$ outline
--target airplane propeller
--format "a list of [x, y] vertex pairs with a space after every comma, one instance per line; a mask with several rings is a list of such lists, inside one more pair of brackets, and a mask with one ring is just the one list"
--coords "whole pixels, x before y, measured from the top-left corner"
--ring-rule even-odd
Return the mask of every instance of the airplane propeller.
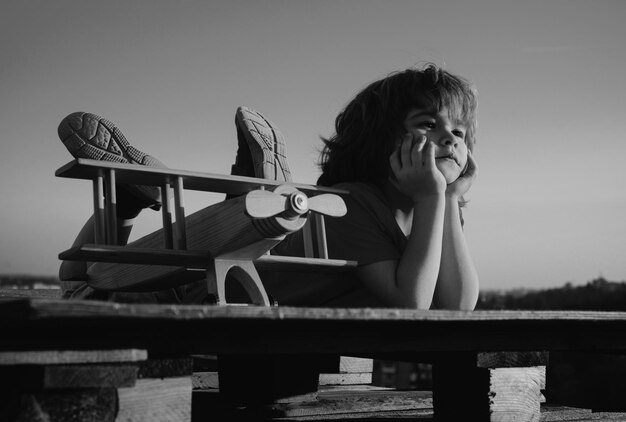
[[347, 211], [346, 205], [340, 196], [333, 194], [322, 194], [312, 197], [308, 197], [302, 192], [294, 188], [292, 191], [281, 193], [275, 191], [261, 190], [256, 190], [249, 192], [246, 196], [245, 201], [246, 211], [251, 217], [258, 218], [267, 218], [281, 214], [286, 218], [295, 217], [305, 214], [309, 211], [316, 212], [327, 216], [338, 217], [345, 215]]

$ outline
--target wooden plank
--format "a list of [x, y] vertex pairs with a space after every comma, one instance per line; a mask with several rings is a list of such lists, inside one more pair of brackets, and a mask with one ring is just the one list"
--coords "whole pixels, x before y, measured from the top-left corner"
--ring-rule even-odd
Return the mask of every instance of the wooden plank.
[[192, 378], [192, 384], [194, 390], [210, 390], [208, 389], [219, 390], [219, 374], [217, 371], [213, 372], [207, 372], [194, 372]]
[[500, 368], [523, 367], [529, 367], [544, 366], [548, 364], [549, 358], [549, 353], [546, 351], [530, 351], [528, 352], [483, 352], [477, 354], [477, 366], [483, 368]]
[[[190, 171], [178, 169], [171, 169], [84, 159], [76, 159], [59, 168], [54, 175], [58, 177], [80, 179], [93, 179], [101, 169], [116, 169], [116, 179], [118, 183], [160, 186], [164, 183], [172, 183], [178, 176], [182, 177], [184, 189], [211, 192], [228, 193], [236, 195], [243, 194], [261, 187], [271, 189], [287, 183], [269, 179]], [[297, 183], [288, 183], [290, 185], [308, 194], [323, 193], [349, 194], [349, 191], [313, 185]]]
[[272, 410], [282, 417], [289, 418], [303, 417], [328, 416], [334, 415], [339, 418], [343, 416], [363, 416], [370, 413], [374, 416], [383, 414], [387, 412], [418, 410], [432, 411], [432, 396], [431, 392], [409, 391], [399, 391], [391, 389], [372, 388], [360, 389], [351, 389], [351, 386], [335, 389], [321, 390], [318, 395], [318, 400], [313, 402], [281, 404], [272, 406]]
[[161, 378], [176, 377], [191, 376], [193, 372], [193, 359], [189, 356], [188, 356], [174, 358], [170, 357], [164, 358], [152, 357], [148, 360], [139, 363], [139, 367], [138, 378]]
[[[373, 359], [369, 359], [342, 357], [341, 358], [341, 368], [338, 368], [340, 372], [336, 373], [321, 373], [319, 377], [319, 386], [340, 385], [372, 384]], [[219, 389], [219, 378], [216, 364], [215, 371], [204, 371], [198, 372], [194, 371], [193, 376], [193, 383], [194, 389]]]
[[319, 379], [319, 385], [327, 386], [328, 385], [347, 385], [368, 384], [372, 384], [372, 372], [365, 372], [363, 373], [347, 373], [329, 374], [331, 373], [320, 374]]
[[592, 416], [588, 418], [578, 420], [578, 422], [592, 422], [599, 421], [604, 422], [617, 421], [622, 422], [626, 421], [626, 413], [620, 412], [592, 412]]
[[103, 389], [91, 389], [57, 392], [51, 392], [32, 394], [27, 394], [3, 392], [3, 399], [0, 414], [3, 422], [44, 421], [85, 422], [111, 422], [115, 421], [117, 410], [117, 388], [105, 388]]
[[0, 290], [0, 300], [5, 299], [25, 298], [38, 299], [36, 298], [45, 299], [62, 299], [62, 290], [59, 288], [47, 288], [25, 289], [20, 289], [4, 288]]
[[339, 373], [371, 373], [373, 370], [373, 366], [374, 364], [373, 359], [357, 357], [345, 356], [341, 356], [339, 364]]
[[127, 387], [133, 386], [137, 377], [138, 368], [136, 364], [129, 365], [119, 364], [112, 365], [100, 364], [62, 365], [57, 364], [44, 366], [38, 365], [0, 366], [0, 386], [9, 389], [13, 388], [23, 392], [39, 392], [49, 390], [66, 390]]
[[[415, 420], [418, 416], [432, 421], [432, 393], [423, 391], [400, 391], [385, 388], [368, 386], [342, 386], [340, 387], [325, 387], [319, 391], [316, 397], [301, 401], [285, 403], [275, 403], [264, 408], [255, 409], [255, 420], [287, 420], [291, 421], [306, 420], [330, 420], [334, 421], [354, 419], [360, 421], [399, 420]], [[196, 390], [194, 394], [194, 420], [241, 420], [236, 413], [227, 413], [220, 396], [212, 390]]]
[[193, 372], [214, 372], [218, 370], [217, 356], [213, 355], [201, 354], [196, 354], [191, 356], [192, 360], [192, 364]]
[[373, 359], [367, 358], [348, 356], [326, 356], [320, 360], [320, 371], [323, 373], [335, 374], [342, 373], [359, 373], [372, 372], [374, 364]]
[[174, 377], [159, 379], [148, 378], [137, 380], [136, 386], [118, 389], [119, 403], [119, 411], [115, 420], [117, 422], [127, 421], [138, 422], [187, 422], [191, 421], [192, 382], [190, 377]]
[[478, 360], [475, 353], [457, 353], [453, 354], [445, 354], [433, 364], [433, 400], [435, 420], [449, 421], [462, 420], [501, 422], [516, 421], [539, 421], [540, 415], [541, 390], [545, 385], [545, 366], [520, 368], [511, 367], [490, 369], [477, 367]]
[[490, 382], [489, 396], [491, 397], [490, 402], [491, 421], [495, 422], [500, 421], [504, 422], [513, 421], [529, 421], [538, 422], [540, 418], [541, 387], [545, 385], [545, 367], [536, 367], [532, 368], [498, 368], [489, 370]]
[[114, 349], [112, 350], [53, 350], [31, 351], [0, 351], [0, 366], [21, 365], [69, 364], [88, 363], [135, 362], [142, 361], [147, 359], [147, 351], [136, 349]]
[[132, 387], [135, 383], [137, 375], [138, 369], [136, 365], [52, 365], [44, 367], [44, 374], [42, 386], [43, 389], [72, 389], [81, 388]]
[[[426, 311], [395, 308], [348, 308], [292, 307], [283, 306], [275, 307], [250, 306], [246, 307], [222, 307], [201, 305], [134, 304], [79, 300], [54, 300], [50, 299], [34, 300], [22, 298], [0, 304], [0, 324], [15, 320], [31, 320], [57, 318], [81, 319], [88, 318], [106, 319], [123, 317], [131, 319], [162, 318], [173, 320], [228, 320], [283, 321], [345, 323], [360, 322], [371, 324], [373, 330], [378, 322], [405, 328], [407, 324], [436, 324], [439, 329], [451, 328], [450, 323], [458, 323], [470, 327], [485, 327], [496, 331], [501, 327], [516, 329], [515, 335], [523, 334], [527, 330], [537, 327], [547, 328], [556, 333], [563, 328], [579, 327], [583, 330], [591, 326], [600, 330], [626, 330], [626, 312], [575, 311], [466, 311], [430, 310]], [[28, 312], [14, 314], [16, 306]], [[581, 349], [585, 346], [573, 343], [570, 347]]]
[[[398, 309], [338, 308], [305, 308], [283, 307], [124, 304], [89, 301], [35, 300], [20, 299], [0, 302], [0, 329], [3, 333], [2, 350], [16, 350], [27, 346], [33, 350], [62, 345], [66, 348], [122, 348], [130, 345], [165, 352], [174, 351], [199, 354], [240, 353], [244, 354], [289, 353], [330, 354], [375, 357], [382, 355], [407, 358], [420, 352], [465, 351], [603, 350], [626, 351], [626, 317], [621, 313], [576, 312], [454, 311], [415, 311]], [[115, 330], [116, 335], [103, 337], [99, 333], [108, 330]], [[419, 332], [420, 336], [405, 336], [407, 332]], [[27, 328], [32, 337], [20, 335]], [[72, 330], [81, 330], [81, 336], [74, 336]], [[198, 331], [212, 335], [197, 335]], [[87, 324], [91, 330], [81, 329]]]
[[[597, 415], [592, 414], [591, 409], [587, 409], [561, 406], [543, 406], [541, 410], [541, 421], [544, 422], [571, 421], [592, 421]], [[596, 418], [597, 421], [600, 418]]]

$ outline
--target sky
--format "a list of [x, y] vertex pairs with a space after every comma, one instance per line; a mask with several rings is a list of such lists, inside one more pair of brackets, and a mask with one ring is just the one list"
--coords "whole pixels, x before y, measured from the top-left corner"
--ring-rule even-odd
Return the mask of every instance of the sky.
[[[316, 183], [320, 137], [332, 135], [335, 116], [365, 85], [390, 73], [430, 61], [470, 80], [476, 86], [479, 100], [476, 155], [480, 173], [467, 197], [465, 233], [484, 289], [541, 288], [582, 284], [599, 276], [618, 281], [626, 280], [626, 61], [626, 2], [620, 0], [464, 1], [336, 0], [199, 1], [193, 0], [3, 0], [0, 13], [0, 273], [57, 275], [60, 252], [70, 247], [78, 231], [92, 211], [90, 181], [55, 178], [55, 170], [73, 159], [56, 134], [58, 123], [75, 110], [94, 113], [112, 120], [133, 144], [176, 169], [228, 174], [236, 152], [235, 109], [242, 104], [262, 112], [284, 132], [294, 182]], [[131, 240], [159, 228], [160, 214], [148, 209], [139, 216]], [[191, 192], [186, 194], [186, 212], [193, 212], [222, 199], [222, 195]]]

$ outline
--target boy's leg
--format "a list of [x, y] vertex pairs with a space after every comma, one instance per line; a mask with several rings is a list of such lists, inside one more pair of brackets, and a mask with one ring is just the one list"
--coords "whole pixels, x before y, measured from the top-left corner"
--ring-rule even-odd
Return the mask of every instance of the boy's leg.
[[281, 131], [263, 115], [257, 111], [247, 107], [239, 107], [236, 112], [235, 121], [237, 131], [238, 147], [235, 163], [232, 167], [231, 174], [245, 176], [270, 179], [280, 181], [291, 182], [291, 173], [287, 162], [285, 140]]
[[[105, 292], [97, 292], [88, 286], [85, 281], [87, 278], [87, 273], [90, 263], [82, 261], [62, 261], [60, 266], [58, 275], [63, 293], [63, 297], [68, 298], [100, 299], [104, 300], [108, 299], [110, 295]], [[86, 244], [90, 244], [95, 242], [95, 225], [93, 214], [85, 223], [73, 242], [72, 247], [76, 247]], [[130, 235], [134, 219], [118, 219], [117, 224], [117, 238], [120, 245], [126, 244]]]
[[[155, 158], [137, 149], [131, 145], [123, 134], [111, 121], [91, 113], [75, 112], [64, 118], [59, 125], [58, 130], [59, 137], [74, 158], [82, 158], [122, 163], [139, 164], [149, 166], [165, 168], [164, 164]], [[160, 190], [152, 186], [130, 185], [121, 184], [117, 186], [118, 204], [117, 209], [118, 217], [125, 218], [134, 218], [144, 208], [149, 207], [156, 210], [160, 210]]]
[[[237, 110], [235, 120], [237, 130], [238, 146], [235, 163], [232, 167], [231, 174], [268, 179], [287, 182], [291, 182], [292, 178], [286, 155], [286, 143], [285, 138], [279, 128], [259, 112], [250, 108], [241, 106]], [[302, 244], [302, 231], [298, 231], [289, 235], [272, 250], [272, 254], [283, 255], [304, 255]], [[232, 198], [228, 194], [226, 199]]]
[[[232, 175], [262, 178], [280, 181], [291, 182], [291, 174], [286, 156], [285, 138], [279, 128], [259, 112], [247, 107], [241, 106], [236, 109], [235, 121], [238, 145], [235, 161], [231, 169]], [[205, 300], [207, 292], [205, 283], [188, 284], [185, 299], [185, 303], [201, 303]], [[246, 300], [247, 294], [242, 290], [237, 290], [239, 284], [231, 283], [229, 289], [229, 300]], [[227, 194], [225, 200], [232, 199], [238, 195]], [[284, 248], [283, 241], [277, 246]]]
[[[79, 280], [84, 282], [87, 272], [88, 263], [81, 261], [62, 261], [59, 271], [59, 279], [63, 281]], [[86, 244], [93, 244], [95, 241], [95, 225], [93, 214], [85, 223], [73, 242], [72, 247], [75, 247]], [[127, 243], [134, 223], [134, 218], [128, 219], [123, 219], [117, 218], [117, 234], [118, 244], [123, 245]]]
[[[238, 140], [237, 158], [231, 174], [290, 182], [291, 176], [286, 158], [284, 137], [278, 128], [258, 112], [241, 106], [237, 111], [235, 120], [237, 128]], [[133, 148], [117, 128], [109, 121], [100, 117], [86, 113], [73, 113], [62, 122], [59, 129], [59, 135], [72, 154], [78, 158], [87, 158], [152, 165], [165, 166], [157, 160]], [[131, 225], [124, 227], [121, 223], [118, 227], [126, 231], [118, 235], [121, 244], [126, 244], [132, 225], [132, 219], [143, 208], [148, 206], [158, 208], [159, 202], [145, 186], [118, 185], [118, 217], [125, 218]], [[86, 280], [86, 267], [80, 262], [65, 261], [62, 265], [62, 273], [76, 279]], [[202, 295], [206, 296], [206, 283], [196, 283], [186, 287], [185, 302], [200, 302]], [[75, 245], [93, 242], [93, 220], [89, 220], [84, 226], [75, 241]], [[134, 242], [139, 246], [150, 247], [158, 233], [156, 232]], [[110, 139], [120, 139], [121, 147], [109, 146]], [[200, 291], [194, 292], [199, 287]]]
[[[160, 167], [167, 167], [157, 159], [134, 148], [118, 128], [110, 121], [94, 114], [81, 112], [75, 112], [64, 118], [58, 126], [58, 135], [74, 158], [84, 158], [122, 163], [139, 164]], [[158, 188], [147, 186], [121, 184], [116, 187], [118, 199], [117, 212], [118, 241], [120, 245], [126, 244], [129, 238], [134, 220], [141, 210], [148, 207], [158, 210], [160, 206], [160, 192]], [[63, 281], [85, 281], [88, 263], [77, 261], [62, 261], [59, 272], [59, 278]], [[94, 242], [94, 217], [92, 216], [84, 225], [74, 241], [73, 246]], [[69, 290], [72, 283], [66, 283]]]

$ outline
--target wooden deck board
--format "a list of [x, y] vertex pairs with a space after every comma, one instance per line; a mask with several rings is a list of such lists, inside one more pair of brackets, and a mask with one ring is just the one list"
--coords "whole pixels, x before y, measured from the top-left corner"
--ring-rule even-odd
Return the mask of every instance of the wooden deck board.
[[[163, 351], [174, 350], [195, 353], [267, 354], [278, 353], [338, 354], [356, 356], [410, 358], [421, 352], [580, 350], [622, 352], [626, 350], [626, 313], [605, 312], [503, 311], [418, 311], [395, 309], [354, 308], [350, 309], [240, 306], [156, 305], [37, 299], [19, 299], [0, 302], [0, 330], [5, 333], [1, 347], [6, 350], [27, 345], [31, 347], [69, 343], [75, 348], [104, 347], [135, 347]], [[32, 335], [20, 340], [19, 334], [26, 330]], [[76, 329], [84, 333], [75, 337]], [[101, 332], [111, 333], [102, 337]], [[417, 333], [409, 337], [405, 333]]]
[[[35, 302], [27, 298], [16, 298], [16, 302], [32, 311], [28, 319], [47, 318], [124, 317], [133, 319], [152, 318], [162, 318], [176, 320], [213, 320], [217, 319], [240, 320], [263, 320], [286, 321], [292, 320], [346, 322], [368, 321], [373, 322], [396, 322], [403, 321], [411, 323], [445, 322], [467, 323], [480, 322], [499, 324], [524, 323], [603, 323], [614, 323], [626, 330], [626, 312], [583, 311], [483, 310], [465, 311], [431, 310], [413, 310], [397, 308], [344, 308], [298, 307], [230, 306], [127, 304], [96, 301], [43, 299]], [[12, 317], [4, 308], [0, 307], [0, 317]], [[22, 315], [17, 319], [25, 319]]]
[[[417, 420], [424, 421], [434, 421], [434, 414], [432, 404], [432, 395], [431, 391], [400, 390], [369, 387], [362, 389], [345, 387], [333, 390], [320, 390], [318, 400], [274, 406], [272, 414], [261, 420], [270, 421], [343, 421], [347, 420], [364, 422]], [[589, 409], [541, 404], [540, 422], [568, 421], [573, 422], [612, 421], [626, 421], [626, 413], [616, 412], [593, 412]], [[218, 391], [194, 391], [194, 399], [196, 406], [196, 417], [201, 420], [214, 416], [220, 400]]]

